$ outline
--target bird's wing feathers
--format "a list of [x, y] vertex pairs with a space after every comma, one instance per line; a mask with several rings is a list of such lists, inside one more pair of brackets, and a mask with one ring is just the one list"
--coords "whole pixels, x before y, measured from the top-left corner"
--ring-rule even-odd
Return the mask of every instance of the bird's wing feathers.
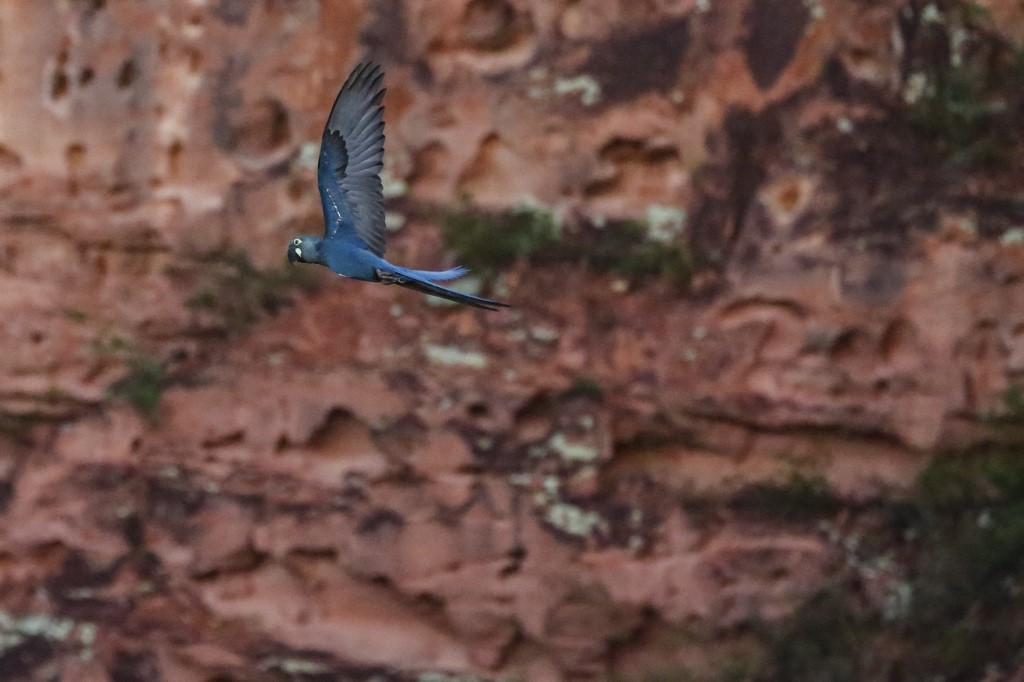
[[[325, 208], [331, 202], [343, 201], [353, 223], [356, 235], [364, 241], [372, 252], [383, 257], [386, 240], [382, 184], [379, 175], [383, 167], [384, 129], [382, 100], [385, 92], [382, 88], [383, 72], [378, 64], [364, 63], [356, 67], [340, 90], [327, 121], [322, 141], [318, 173]], [[343, 219], [338, 221], [328, 220], [328, 238], [347, 228]]]

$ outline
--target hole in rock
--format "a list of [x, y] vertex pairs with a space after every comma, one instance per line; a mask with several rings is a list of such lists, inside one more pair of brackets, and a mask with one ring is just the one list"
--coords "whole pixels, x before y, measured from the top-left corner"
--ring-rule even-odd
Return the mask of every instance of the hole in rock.
[[119, 88], [124, 89], [130, 88], [134, 84], [137, 74], [137, 70], [134, 61], [129, 59], [123, 63], [118, 73], [116, 81]]
[[70, 83], [67, 75], [63, 70], [59, 70], [54, 74], [51, 86], [51, 98], [56, 101], [62, 99], [68, 94]]

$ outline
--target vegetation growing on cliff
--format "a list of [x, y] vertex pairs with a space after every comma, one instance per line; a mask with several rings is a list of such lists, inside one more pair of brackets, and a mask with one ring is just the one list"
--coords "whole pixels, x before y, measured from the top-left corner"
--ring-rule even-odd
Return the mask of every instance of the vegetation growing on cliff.
[[694, 271], [694, 257], [684, 235], [674, 235], [666, 239], [652, 237], [652, 220], [658, 219], [658, 215], [641, 220], [611, 221], [582, 221], [564, 229], [557, 218], [540, 206], [524, 205], [505, 211], [485, 210], [466, 202], [460, 208], [441, 217], [442, 231], [446, 246], [458, 254], [459, 262], [489, 277], [520, 259], [532, 262], [573, 262], [582, 264], [594, 271], [615, 274], [630, 278], [661, 277], [680, 285], [687, 284]]
[[98, 340], [92, 344], [93, 350], [98, 356], [121, 359], [127, 368], [127, 373], [108, 387], [106, 391], [106, 398], [111, 401], [128, 403], [141, 415], [151, 421], [156, 421], [158, 408], [166, 383], [165, 367], [157, 357], [142, 351], [121, 337], [114, 336]]
[[298, 288], [311, 288], [315, 279], [311, 269], [284, 265], [278, 268], [259, 268], [254, 265], [246, 252], [241, 250], [232, 250], [224, 253], [198, 259], [196, 263], [198, 270], [194, 274], [199, 281], [192, 296], [186, 300], [185, 306], [192, 311], [208, 313], [221, 320], [227, 333], [236, 333], [246, 328], [267, 314], [273, 314], [290, 302], [292, 294]]
[[828, 518], [842, 508], [843, 502], [830, 487], [825, 479], [819, 476], [810, 476], [794, 469], [784, 483], [778, 484], [758, 483], [742, 489], [731, 501], [731, 506], [749, 512], [793, 522]]
[[1013, 140], [1021, 137], [1021, 108], [1024, 103], [1024, 46], [1012, 43], [993, 31], [991, 14], [985, 6], [975, 2], [958, 2], [944, 8], [933, 2], [908, 13], [904, 18], [913, 28], [907, 49], [912, 67], [906, 78], [903, 96], [909, 106], [907, 116], [910, 123], [934, 142], [945, 156], [955, 163], [969, 166], [1007, 162]]
[[898, 671], [902, 679], [974, 679], [1017, 669], [1024, 640], [1024, 628], [1019, 597], [1024, 589], [1024, 449], [1015, 446], [980, 449], [958, 454], [939, 455], [921, 475], [913, 496], [905, 503], [887, 503], [871, 511], [877, 518], [866, 530], [860, 544], [874, 546], [878, 555], [898, 556], [906, 572], [881, 606], [866, 594], [855, 565], [796, 612], [783, 627], [767, 631], [768, 651], [753, 679], [820, 679], [839, 680], [888, 679]]
[[[1024, 445], [990, 445], [961, 452], [936, 454], [907, 495], [858, 503], [840, 498], [824, 480], [794, 471], [789, 479], [743, 488], [724, 501], [729, 509], [757, 523], [814, 523], [835, 547], [840, 560], [835, 573], [786, 620], [766, 622], [755, 617], [738, 626], [734, 635], [749, 642], [738, 654], [718, 660], [709, 668], [663, 667], [615, 677], [623, 682], [649, 682], [671, 679], [699, 682], [797, 680], [858, 681], [868, 679], [934, 679], [957, 680], [995, 679], [1018, 670], [1024, 661], [1024, 617]], [[719, 513], [722, 507], [704, 499], [704, 515]], [[1016, 412], [1005, 419], [1022, 419]]]
[[560, 226], [551, 214], [531, 206], [521, 206], [505, 212], [485, 211], [465, 203], [459, 208], [443, 217], [442, 230], [446, 245], [458, 254], [462, 264], [487, 276], [492, 276], [518, 259], [538, 257], [556, 248], [560, 235]]

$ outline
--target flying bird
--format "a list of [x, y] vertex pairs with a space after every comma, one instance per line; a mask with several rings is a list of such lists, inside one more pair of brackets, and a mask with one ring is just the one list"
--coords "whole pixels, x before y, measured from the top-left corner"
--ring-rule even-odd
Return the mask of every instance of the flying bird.
[[289, 261], [323, 265], [340, 276], [366, 281], [399, 285], [415, 291], [483, 309], [495, 310], [508, 304], [446, 288], [437, 283], [454, 280], [469, 272], [461, 267], [440, 271], [414, 270], [392, 264], [384, 259], [386, 238], [382, 183], [379, 175], [383, 166], [384, 139], [382, 69], [376, 63], [366, 62], [355, 67], [337, 95], [323, 132], [318, 167], [318, 184], [325, 221], [325, 236], [298, 236], [290, 241], [287, 254]]

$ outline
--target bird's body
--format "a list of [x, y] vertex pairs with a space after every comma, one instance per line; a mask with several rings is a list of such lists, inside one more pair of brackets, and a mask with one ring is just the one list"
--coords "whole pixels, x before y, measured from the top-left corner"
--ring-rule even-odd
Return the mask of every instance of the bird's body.
[[400, 285], [413, 290], [475, 307], [494, 310], [507, 304], [445, 288], [437, 283], [456, 279], [468, 271], [458, 267], [443, 271], [414, 270], [391, 264], [383, 258], [386, 241], [382, 185], [379, 175], [383, 165], [383, 73], [378, 65], [365, 62], [354, 69], [338, 94], [323, 133], [318, 168], [318, 183], [325, 220], [324, 237], [304, 236], [293, 238], [288, 249], [288, 260], [324, 265], [340, 276], [367, 281]]

